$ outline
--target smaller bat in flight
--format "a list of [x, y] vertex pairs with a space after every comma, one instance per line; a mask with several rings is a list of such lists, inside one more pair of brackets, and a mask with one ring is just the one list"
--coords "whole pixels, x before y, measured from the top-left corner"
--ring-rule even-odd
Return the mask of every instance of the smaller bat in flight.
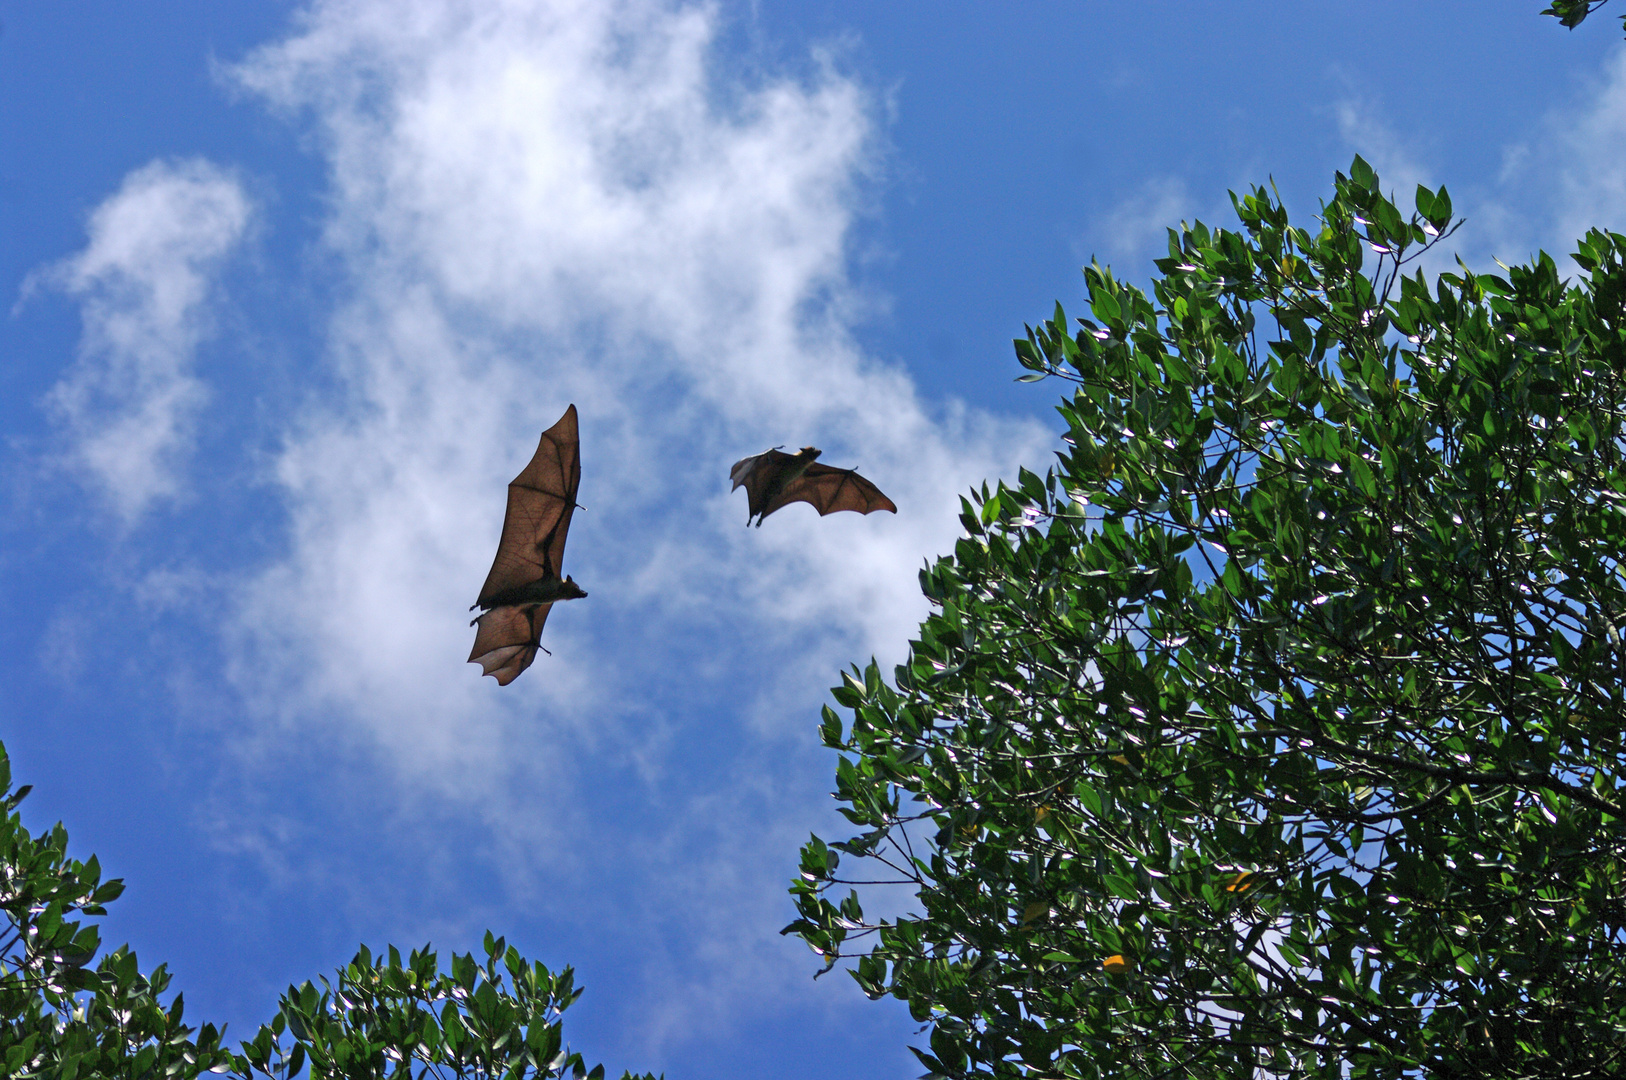
[[506, 514], [495, 560], [474, 606], [484, 611], [470, 624], [480, 626], [468, 661], [478, 664], [501, 685], [507, 685], [531, 664], [539, 648], [543, 626], [553, 603], [587, 596], [570, 577], [561, 577], [561, 562], [580, 479], [579, 438], [576, 407], [571, 404], [558, 422], [544, 433], [531, 463], [509, 484]]
[[754, 516], [759, 528], [765, 517], [791, 502], [802, 501], [812, 504], [821, 516], [846, 509], [864, 514], [880, 510], [897, 513], [896, 505], [872, 483], [852, 469], [840, 469], [815, 463], [822, 451], [812, 447], [805, 447], [794, 456], [775, 448], [737, 462], [731, 469], [732, 490], [745, 486], [748, 496], [748, 526]]

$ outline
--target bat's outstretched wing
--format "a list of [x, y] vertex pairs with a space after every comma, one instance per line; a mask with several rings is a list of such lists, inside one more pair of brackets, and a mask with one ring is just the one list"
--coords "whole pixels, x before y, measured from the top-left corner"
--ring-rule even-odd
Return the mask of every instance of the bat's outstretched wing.
[[470, 658], [505, 686], [531, 663], [538, 648], [541, 631], [552, 602], [587, 595], [566, 578], [562, 578], [562, 560], [580, 479], [578, 411], [572, 404], [557, 423], [543, 433], [532, 461], [508, 486], [507, 510], [495, 560], [474, 606], [486, 610], [476, 621], [480, 628]]
[[507, 685], [532, 663], [540, 646], [540, 636], [552, 603], [527, 606], [500, 606], [484, 613], [475, 621], [479, 627], [469, 660], [482, 666], [483, 674], [494, 676], [499, 685]]
[[511, 594], [544, 579], [562, 577], [562, 558], [580, 479], [578, 414], [571, 404], [561, 419], [542, 435], [534, 458], [508, 486], [507, 510], [496, 556], [474, 607], [489, 608], [502, 604]]
[[788, 482], [763, 512], [763, 517], [792, 502], [801, 501], [814, 505], [821, 516], [846, 509], [866, 514], [880, 510], [897, 513], [897, 506], [871, 482], [852, 469], [843, 469], [812, 463], [796, 478]]
[[748, 519], [761, 515], [768, 503], [778, 493], [773, 490], [774, 482], [798, 458], [775, 448], [763, 453], [742, 459], [731, 468], [732, 491], [744, 486], [748, 496]]

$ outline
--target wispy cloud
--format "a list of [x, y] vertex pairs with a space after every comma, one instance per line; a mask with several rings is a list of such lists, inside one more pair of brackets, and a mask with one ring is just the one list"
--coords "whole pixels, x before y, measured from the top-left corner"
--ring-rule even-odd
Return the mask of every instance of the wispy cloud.
[[[485, 816], [519, 888], [546, 849], [550, 875], [614, 855], [618, 880], [660, 882], [669, 934], [648, 949], [650, 966], [692, 983], [672, 1032], [702, 1013], [715, 1018], [806, 970], [771, 963], [784, 868], [814, 815], [825, 759], [786, 764], [786, 750], [810, 745], [819, 699], [845, 660], [898, 659], [925, 610], [915, 577], [922, 560], [954, 543], [958, 494], [977, 481], [1043, 465], [1053, 439], [1041, 425], [920, 398], [906, 373], [863, 356], [850, 334], [850, 313], [863, 306], [847, 277], [849, 232], [875, 152], [874, 104], [863, 87], [826, 61], [805, 77], [730, 83], [714, 65], [715, 9], [656, 2], [412, 4], [350, 0], [314, 5], [295, 36], [252, 55], [234, 76], [281, 112], [310, 119], [332, 171], [328, 240], [353, 290], [333, 314], [327, 358], [344, 391], [288, 429], [275, 473], [292, 531], [286, 556], [245, 582], [235, 597], [230, 676], [270, 731], [318, 731], [374, 753], [393, 777]], [[581, 408], [584, 474], [566, 567], [591, 595], [554, 611], [545, 643], [554, 651], [504, 691], [463, 663], [471, 638], [464, 611], [483, 577], [500, 527], [504, 487], [568, 402]], [[818, 517], [803, 505], [747, 532], [743, 496], [728, 498], [727, 468], [737, 458], [777, 443], [821, 445], [830, 463], [859, 466], [899, 504], [899, 515]], [[579, 785], [584, 766], [626, 769], [648, 821], [607, 823]], [[616, 845], [605, 829], [638, 837]]]
[[28, 286], [53, 285], [80, 299], [84, 330], [76, 362], [50, 393], [47, 404], [68, 439], [62, 460], [95, 489], [126, 525], [134, 522], [159, 500], [180, 495], [193, 418], [206, 396], [204, 384], [193, 372], [196, 350], [211, 328], [210, 301], [216, 270], [242, 239], [252, 220], [251, 203], [234, 177], [202, 159], [154, 162], [128, 175], [119, 191], [98, 207], [89, 220], [89, 242], [81, 252], [30, 278]]
[[1340, 134], [1346, 144], [1355, 152], [1363, 156], [1377, 171], [1383, 183], [1385, 192], [1395, 194], [1403, 206], [1408, 206], [1417, 186], [1421, 184], [1434, 188], [1438, 182], [1431, 182], [1428, 168], [1417, 160], [1417, 153], [1407, 140], [1385, 122], [1380, 111], [1370, 102], [1358, 99], [1346, 99], [1336, 105], [1336, 116]]
[[[1441, 183], [1414, 140], [1392, 126], [1378, 105], [1366, 99], [1350, 98], [1337, 103], [1335, 110], [1339, 132], [1348, 150], [1363, 157], [1377, 171], [1384, 193], [1392, 198], [1403, 213], [1412, 211], [1418, 186], [1435, 190]], [[1457, 255], [1486, 271], [1494, 271], [1498, 250], [1496, 245], [1509, 239], [1507, 224], [1483, 185], [1477, 184], [1458, 188], [1452, 193], [1457, 217], [1468, 216], [1471, 224], [1443, 243], [1414, 258], [1405, 271], [1433, 276], [1455, 268]], [[1339, 162], [1339, 169], [1347, 171], [1347, 162]]]
[[1149, 257], [1160, 257], [1166, 250], [1166, 232], [1182, 220], [1193, 220], [1195, 202], [1183, 178], [1166, 176], [1151, 179], [1105, 214], [1091, 231], [1091, 241], [1106, 244], [1103, 250], [1080, 251], [1081, 258], [1100, 256], [1102, 261], [1121, 260], [1137, 268], [1145, 264]]
[[[357, 295], [336, 314], [330, 354], [351, 395], [292, 433], [278, 473], [295, 526], [292, 553], [246, 595], [277, 634], [245, 637], [243, 650], [327, 705], [340, 705], [383, 740], [457, 739], [440, 760], [486, 766], [495, 750], [453, 717], [498, 715], [490, 691], [461, 666], [467, 628], [454, 617], [481, 578], [501, 515], [503, 486], [568, 401], [581, 405], [586, 473], [570, 562], [602, 611], [711, 627], [721, 645], [835, 633], [842, 652], [896, 651], [922, 610], [912, 571], [926, 553], [944, 550], [957, 532], [953, 500], [971, 482], [1041, 459], [1047, 436], [1033, 425], [921, 402], [906, 375], [860, 356], [846, 327], [845, 237], [874, 134], [865, 92], [837, 71], [743, 88], [721, 84], [709, 67], [712, 12], [657, 3], [521, 5], [377, 4], [319, 4], [299, 36], [258, 53], [237, 71], [243, 83], [289, 111], [310, 109], [329, 149], [335, 188], [329, 239], [350, 268]], [[818, 442], [836, 464], [860, 464], [905, 508], [895, 521], [782, 514], [768, 530], [743, 532], [743, 508], [725, 499], [727, 464], [772, 442]], [[600, 678], [606, 657], [583, 650], [583, 610], [555, 613], [555, 660], [503, 698], [596, 715], [620, 692]]]
[[[1455, 175], [1443, 165], [1430, 164], [1427, 155], [1369, 102], [1351, 99], [1337, 106], [1339, 129], [1347, 145], [1368, 158], [1404, 206], [1418, 183], [1434, 186], [1443, 181], [1451, 188], [1457, 214], [1469, 220], [1450, 245], [1471, 265], [1494, 272], [1495, 261], [1525, 261], [1539, 249], [1566, 255], [1589, 228], [1626, 229], [1626, 49], [1617, 49], [1600, 71], [1576, 79], [1575, 100], [1523, 131], [1510, 131], [1500, 153], [1501, 167], [1485, 175]], [[1442, 250], [1424, 265], [1429, 272], [1445, 269], [1453, 253]], [[1560, 272], [1574, 272], [1574, 265], [1563, 260]]]
[[1619, 49], [1590, 86], [1590, 108], [1552, 118], [1549, 122], [1557, 135], [1555, 152], [1543, 156], [1560, 181], [1562, 195], [1556, 216], [1556, 231], [1563, 252], [1573, 251], [1573, 242], [1594, 227], [1626, 232], [1626, 49]]

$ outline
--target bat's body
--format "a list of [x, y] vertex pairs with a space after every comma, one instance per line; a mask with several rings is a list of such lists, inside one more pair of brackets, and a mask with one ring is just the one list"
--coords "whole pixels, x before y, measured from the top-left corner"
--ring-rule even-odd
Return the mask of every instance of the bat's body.
[[480, 627], [468, 661], [481, 664], [484, 673], [495, 677], [500, 685], [507, 685], [532, 663], [539, 647], [542, 629], [553, 602], [587, 596], [569, 576], [561, 576], [562, 557], [580, 479], [579, 436], [576, 410], [573, 404], [553, 427], [544, 432], [532, 461], [509, 486], [507, 511], [495, 560], [474, 607], [484, 612], [473, 621]]
[[805, 447], [794, 456], [775, 448], [737, 462], [729, 473], [735, 490], [745, 486], [748, 496], [748, 526], [754, 516], [758, 528], [765, 517], [791, 502], [802, 501], [813, 505], [821, 516], [846, 509], [865, 514], [880, 510], [896, 513], [897, 507], [870, 482], [851, 469], [839, 469], [815, 463], [821, 451], [812, 447]]
[[504, 606], [519, 606], [582, 598], [588, 595], [568, 576], [562, 580], [555, 578], [547, 578], [508, 589], [489, 597], [486, 603], [471, 605], [471, 611], [477, 607], [492, 608]]

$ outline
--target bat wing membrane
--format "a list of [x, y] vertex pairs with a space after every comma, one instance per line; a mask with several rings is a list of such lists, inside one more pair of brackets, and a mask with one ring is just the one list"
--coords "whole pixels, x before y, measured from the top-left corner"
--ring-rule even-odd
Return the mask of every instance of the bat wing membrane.
[[841, 469], [814, 463], [808, 466], [802, 476], [788, 484], [766, 512], [770, 513], [791, 502], [802, 501], [812, 504], [821, 516], [848, 509], [863, 514], [881, 510], [897, 513], [896, 505], [871, 482], [850, 469]]
[[499, 685], [505, 686], [531, 665], [540, 646], [540, 637], [552, 604], [542, 604], [525, 607], [513, 606], [497, 607], [481, 615], [477, 622], [479, 628], [468, 662], [480, 663], [484, 675], [494, 675]]
[[497, 553], [476, 605], [488, 606], [489, 599], [545, 578], [562, 576], [562, 559], [580, 479], [579, 436], [576, 408], [572, 404], [561, 419], [543, 434], [533, 459], [508, 487], [508, 503]]

